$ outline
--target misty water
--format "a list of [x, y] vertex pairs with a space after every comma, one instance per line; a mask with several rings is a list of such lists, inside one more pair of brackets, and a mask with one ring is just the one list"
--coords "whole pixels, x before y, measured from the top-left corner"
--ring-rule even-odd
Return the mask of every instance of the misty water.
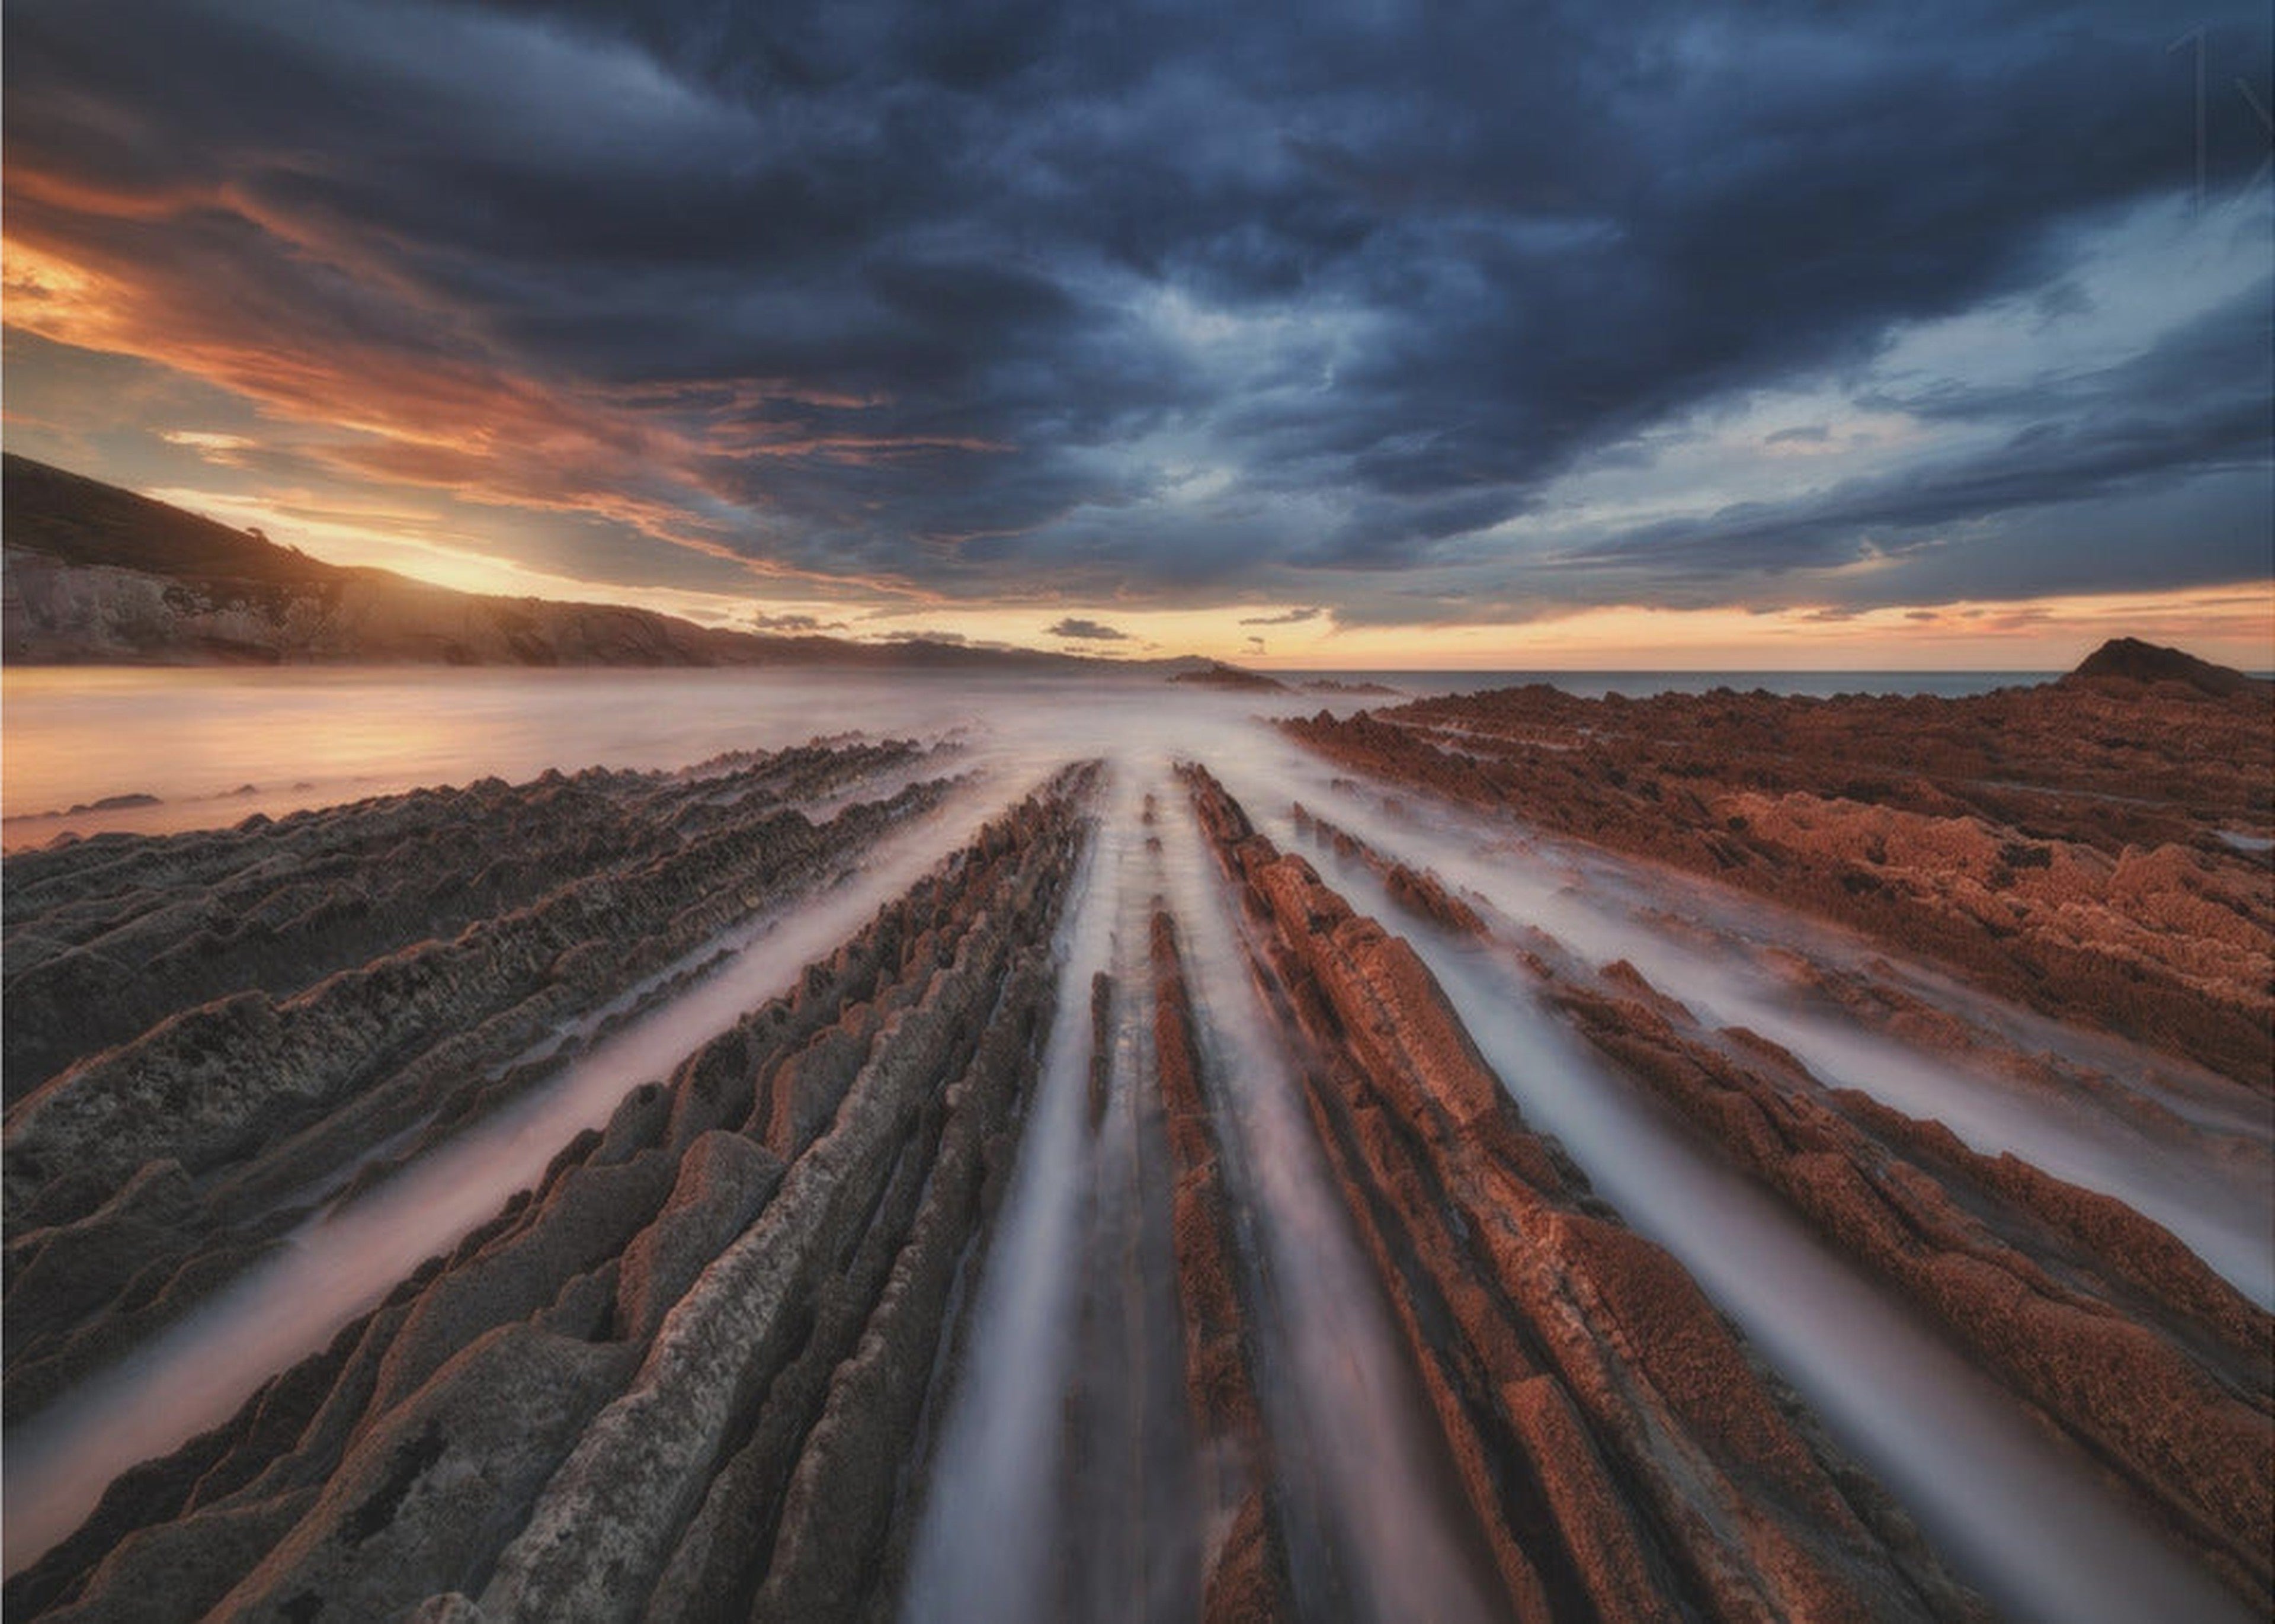
[[[1386, 700], [1328, 692], [1229, 695], [1168, 687], [1152, 672], [1118, 679], [698, 670], [297, 668], [290, 670], [15, 668], [0, 674], [6, 750], [0, 753], [0, 816], [8, 849], [44, 842], [61, 832], [155, 831], [225, 826], [255, 812], [271, 813], [494, 774], [517, 782], [553, 767], [675, 768], [728, 749], [775, 748], [846, 729], [904, 736], [971, 726], [990, 740], [1078, 737], [1082, 717], [1112, 714], [1117, 724], [1166, 707], [1236, 718], [1260, 712], [1345, 711]], [[2018, 673], [1465, 673], [1320, 674], [1336, 681], [1379, 680], [1412, 697], [1542, 680], [1583, 695], [1701, 691], [1719, 685], [1784, 692], [1977, 692], [2033, 677]], [[105, 799], [147, 797], [155, 802], [95, 809]]]
[[2046, 1431], [1891, 1295], [1819, 1242], [1780, 1202], [1723, 1164], [1687, 1128], [1620, 1078], [1571, 1035], [1508, 963], [1445, 935], [1394, 903], [1364, 868], [1312, 852], [1347, 896], [1408, 933], [1531, 1123], [1558, 1137], [1629, 1222], [1670, 1250], [1851, 1448], [1910, 1507], [1948, 1559], [2013, 1616], [2081, 1623], [2240, 1616], [2240, 1608], [2092, 1481], [2091, 1463]]
[[[1916, 1315], [1871, 1283], [1597, 1062], [1500, 960], [1395, 913], [1368, 876], [1299, 844], [1289, 812], [1298, 798], [1395, 856], [1477, 891], [1510, 928], [1535, 930], [1584, 963], [1625, 958], [1712, 1023], [1744, 1023], [1783, 1044], [1815, 1073], [2135, 1205], [2264, 1304], [2275, 1296], [2275, 1226], [2265, 1172], [2275, 1147], [2264, 1111], [2229, 1085], [1980, 997], [1919, 966], [1893, 967], [1922, 996], [2108, 1078], [2108, 1091], [2060, 1101], [1795, 1005], [1758, 956], [1771, 948], [1852, 965], [1859, 944], [1751, 899], [1402, 799], [1395, 809], [1297, 750], [1258, 717], [1382, 702], [1340, 693], [1226, 694], [1125, 682], [719, 673], [153, 673], [8, 672], [4, 803], [11, 848], [70, 830], [191, 828], [427, 785], [600, 765], [652, 769], [843, 733], [955, 741], [963, 786], [805, 903], [737, 933], [720, 968], [588, 1050], [542, 1091], [421, 1158], [339, 1216], [309, 1222], [285, 1249], [147, 1346], [9, 1431], [4, 1456], [6, 1565], [14, 1571], [79, 1522], [110, 1477], [224, 1417], [264, 1378], [311, 1349], [533, 1179], [561, 1144], [844, 940], [881, 903], [1063, 760], [1103, 755], [1111, 770], [1061, 937], [1059, 1010], [986, 1270], [971, 1283], [964, 1379], [945, 1416], [908, 1587], [910, 1620], [1056, 1617], [1052, 1555], [1071, 1516], [1060, 1454], [1082, 1294], [1113, 1256], [1145, 1256], [1142, 1201], [1115, 1197], [1145, 1152], [1127, 1054], [1114, 1062], [1119, 1127], [1084, 1121], [1092, 974], [1131, 967], [1152, 895], [1175, 910], [1250, 1244], [1266, 1418], [1277, 1448], [1302, 1466], [1288, 1512], [1297, 1582], [1372, 1617], [1429, 1616], [1486, 1617], [1435, 1442], [1299, 1099], [1297, 1073], [1245, 971], [1237, 915], [1168, 771], [1177, 759], [1205, 761], [1284, 847], [1304, 850], [1355, 902], [1410, 935], [1530, 1121], [1558, 1137], [1621, 1216], [1671, 1249], [1830, 1427], [1919, 1518], [1947, 1562], [2020, 1618], [2219, 1617], [2232, 1610], [2077, 1458]], [[156, 801], [55, 820], [26, 815], [126, 795]], [[1156, 852], [1138, 816], [1148, 791], [1162, 806]], [[1446, 674], [1411, 689], [1485, 686], [1478, 674]], [[1176, 1583], [1136, 1610], [1174, 1614]]]

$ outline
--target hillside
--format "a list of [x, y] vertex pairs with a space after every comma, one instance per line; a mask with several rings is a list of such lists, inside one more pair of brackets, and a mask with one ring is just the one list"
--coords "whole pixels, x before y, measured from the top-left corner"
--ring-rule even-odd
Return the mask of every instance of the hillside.
[[926, 639], [883, 646], [817, 637], [774, 637], [716, 629], [635, 607], [477, 595], [427, 585], [379, 569], [338, 567], [164, 503], [13, 454], [5, 456], [0, 501], [0, 655], [18, 664], [147, 664], [422, 663], [540, 666], [842, 665], [873, 668], [1065, 671], [1130, 669], [1130, 665], [1044, 652], [976, 649]]
[[2271, 684], [2236, 669], [2214, 664], [2181, 651], [2128, 637], [2107, 640], [2068, 675], [2073, 684], [2112, 681], [2141, 684], [2173, 683], [2218, 698], [2243, 693], [2266, 694]]

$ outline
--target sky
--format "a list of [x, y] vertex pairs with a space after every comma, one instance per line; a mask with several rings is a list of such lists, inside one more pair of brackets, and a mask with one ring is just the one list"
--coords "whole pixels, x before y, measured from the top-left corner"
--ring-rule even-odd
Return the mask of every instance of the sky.
[[722, 625], [873, 638], [930, 635], [1123, 656], [1184, 653], [1303, 668], [2061, 668], [2112, 634], [2143, 635], [2259, 669], [2275, 666], [2275, 102], [2265, 4], [1490, 3], [1112, 5], [1094, 0], [834, 0], [827, 5], [577, 0], [11, 0], [1, 54], [5, 444], [348, 562], [479, 591], [633, 602]]

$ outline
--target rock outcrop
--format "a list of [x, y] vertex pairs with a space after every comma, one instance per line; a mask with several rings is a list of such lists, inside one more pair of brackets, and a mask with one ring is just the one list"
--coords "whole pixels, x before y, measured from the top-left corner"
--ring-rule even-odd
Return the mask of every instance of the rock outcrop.
[[1349, 907], [1302, 858], [1281, 855], [1204, 770], [1183, 768], [1203, 827], [1252, 918], [1260, 965], [1313, 1057], [1306, 1095], [1357, 1230], [1379, 1270], [1514, 1616], [1967, 1618], [1981, 1609], [1926, 1557], [1898, 1511], [1840, 1459], [1669, 1256], [1618, 1223], [1554, 1145], [1531, 1132], [1411, 948]]
[[1266, 675], [1213, 661], [1198, 669], [1182, 671], [1172, 676], [1169, 680], [1178, 684], [1236, 691], [1267, 692], [1289, 692], [1285, 684]]
[[2071, 672], [2066, 681], [2074, 684], [2113, 681], [2145, 684], [2173, 683], [2216, 697], [2268, 693], [2270, 684], [2233, 669], [2208, 662], [2182, 651], [2122, 637], [2106, 641]]
[[[238, 1620], [858, 1618], [890, 1596], [924, 1469], [907, 1441], [948, 1379], [958, 1279], [979, 1270], [1054, 1006], [1049, 947], [1085, 831], [1090, 768], [1066, 771], [806, 973], [793, 996], [765, 1005], [563, 1150], [544, 1178], [307, 1359], [268, 1382], [228, 1424], [118, 1480], [85, 1528], [7, 1583], [11, 1617]], [[817, 1087], [835, 1097], [785, 1114], [783, 1091]], [[852, 1034], [852, 1065], [807, 1065]]]
[[1293, 1617], [1280, 1528], [1270, 1498], [1274, 1477], [1257, 1388], [1251, 1318], [1242, 1306], [1230, 1195], [1223, 1172], [1217, 1116], [1202, 1093], [1202, 1069], [1174, 915], [1157, 909], [1148, 928], [1153, 1047], [1175, 1181], [1173, 1229], [1180, 1304], [1185, 1328], [1185, 1376], [1190, 1423], [1199, 1446], [1205, 1555], [1201, 1616], [1211, 1624], [1261, 1624]]
[[[2275, 1317], [2258, 1308], [2169, 1233], [2117, 1199], [2059, 1180], [2015, 1156], [1976, 1152], [1941, 1123], [1911, 1117], [1855, 1090], [1825, 1088], [1788, 1052], [1742, 1027], [1712, 1029], [1622, 960], [1596, 969], [1536, 951], [1508, 924], [1470, 913], [1447, 928], [1497, 942], [1576, 1031], [1635, 1084], [1674, 1110], [1741, 1173], [1777, 1193], [1821, 1243], [1886, 1283], [2011, 1391], [2026, 1410], [2078, 1445], [2079, 1455], [2247, 1603], [2264, 1610], [2275, 1591]], [[1305, 817], [1311, 836], [1382, 877], [1402, 871], [1349, 834]]]
[[1668, 863], [1838, 921], [2054, 1017], [2109, 1030], [2264, 1090], [2275, 1076], [2275, 895], [2265, 851], [2275, 833], [2275, 698], [2267, 685], [2173, 654], [2113, 646], [2061, 683], [1954, 699], [1921, 696], [1812, 698], [1730, 692], [1588, 700], [1540, 684], [1424, 701], [1339, 720], [1326, 714], [1283, 723], [1289, 732], [1336, 762], [1626, 855]]
[[[936, 779], [853, 803], [820, 824], [797, 805], [918, 764], [913, 746], [790, 751], [715, 774], [554, 774], [514, 789], [495, 782], [250, 823], [230, 833], [95, 840], [9, 859], [8, 1076], [63, 1060], [59, 1073], [13, 1102], [5, 1119], [7, 1415], [14, 1420], [178, 1317], [306, 1218], [313, 1196], [357, 1173], [346, 1197], [559, 1070], [606, 1027], [701, 973], [703, 954], [726, 933], [836, 875], [881, 835], [939, 802], [947, 786]], [[373, 1163], [374, 1146], [409, 1138]]]
[[2268, 1363], [2275, 1324], [2165, 1231], [2119, 1202], [2057, 1180], [2016, 1158], [1973, 1152], [1941, 1124], [1915, 1120], [1853, 1091], [1824, 1090], [1788, 1054], [1739, 1028], [1709, 1035], [1642, 983], [1639, 997], [1565, 986], [1554, 996], [1583, 1035], [1712, 1138], [1733, 1164], [1782, 1196], [1825, 1242], [1893, 1285], [2135, 1495], [2205, 1566], [2259, 1607], [2275, 1603], [2275, 1393]]

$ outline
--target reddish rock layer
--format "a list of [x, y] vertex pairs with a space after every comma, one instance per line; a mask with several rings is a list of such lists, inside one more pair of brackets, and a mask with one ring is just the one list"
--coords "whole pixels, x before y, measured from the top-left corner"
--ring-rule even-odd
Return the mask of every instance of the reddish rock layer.
[[1299, 858], [1281, 856], [1204, 771], [1183, 768], [1199, 819], [1248, 905], [1266, 977], [1313, 1054], [1307, 1096], [1362, 1239], [1374, 1258], [1515, 1613], [1527, 1618], [1969, 1617], [1980, 1610], [1926, 1559], [1893, 1507], [1867, 1492], [1783, 1397], [1672, 1258], [1611, 1220], [1557, 1152], [1528, 1130], [1411, 948], [1349, 908]]
[[1473, 906], [1448, 888], [1437, 874], [1391, 860], [1338, 826], [1314, 814], [1299, 803], [1291, 809], [1298, 832], [1326, 841], [1339, 855], [1359, 861], [1375, 872], [1394, 900], [1458, 935], [1482, 936], [1486, 928]]
[[1955, 967], [1988, 988], [2055, 1016], [2116, 1031], [2266, 1089], [2275, 1069], [2275, 879], [2266, 857], [2222, 838], [2275, 835], [2275, 705], [2263, 684], [2216, 695], [2185, 683], [2079, 678], [1958, 699], [1912, 697], [1817, 699], [1732, 693], [1584, 699], [1541, 685], [1432, 699], [1338, 720], [1326, 714], [1282, 725], [1332, 759], [1622, 852], [1671, 863], [1816, 912]]
[[[2275, 1516], [2275, 1321], [2167, 1232], [2120, 1201], [2062, 1182], [2012, 1155], [1982, 1156], [1939, 1123], [1913, 1119], [1853, 1090], [1825, 1091], [1791, 1054], [1742, 1028], [1712, 1033], [1624, 960], [1603, 967], [1599, 986], [1521, 954], [1576, 1027], [1628, 1074], [1701, 1129], [1734, 1164], [1782, 1194], [1820, 1237], [1912, 1297], [2025, 1401], [2085, 1448], [2182, 1542], [2248, 1599], [2267, 1605]], [[1947, 1047], [1980, 1047], [1982, 1036], [1905, 1003], [1890, 1021]], [[1311, 832], [1380, 874], [1394, 867], [1362, 841], [1311, 820]], [[1809, 984], [1852, 1001], [1898, 997], [1851, 977]]]
[[1555, 997], [1582, 1031], [1629, 1073], [1707, 1133], [1735, 1164], [1778, 1191], [1833, 1246], [1894, 1285], [2151, 1507], [2159, 1521], [2249, 1601], [2275, 1602], [2275, 1393], [2268, 1363], [2275, 1323], [2165, 1233], [2120, 1203], [2065, 1183], [2014, 1158], [1973, 1153], [1939, 1124], [1914, 1121], [1854, 1091], [1825, 1091], [1787, 1054], [1742, 1031], [1710, 1038], [1667, 1004], [1566, 986]]
[[1184, 1326], [1188, 1403], [1203, 1466], [1205, 1549], [1202, 1613], [1210, 1624], [1291, 1618], [1284, 1552], [1266, 1491], [1270, 1469], [1237, 1281], [1232, 1227], [1213, 1118], [1202, 1091], [1190, 1005], [1172, 917], [1157, 910], [1149, 926], [1154, 1046], [1175, 1177], [1174, 1238]]

